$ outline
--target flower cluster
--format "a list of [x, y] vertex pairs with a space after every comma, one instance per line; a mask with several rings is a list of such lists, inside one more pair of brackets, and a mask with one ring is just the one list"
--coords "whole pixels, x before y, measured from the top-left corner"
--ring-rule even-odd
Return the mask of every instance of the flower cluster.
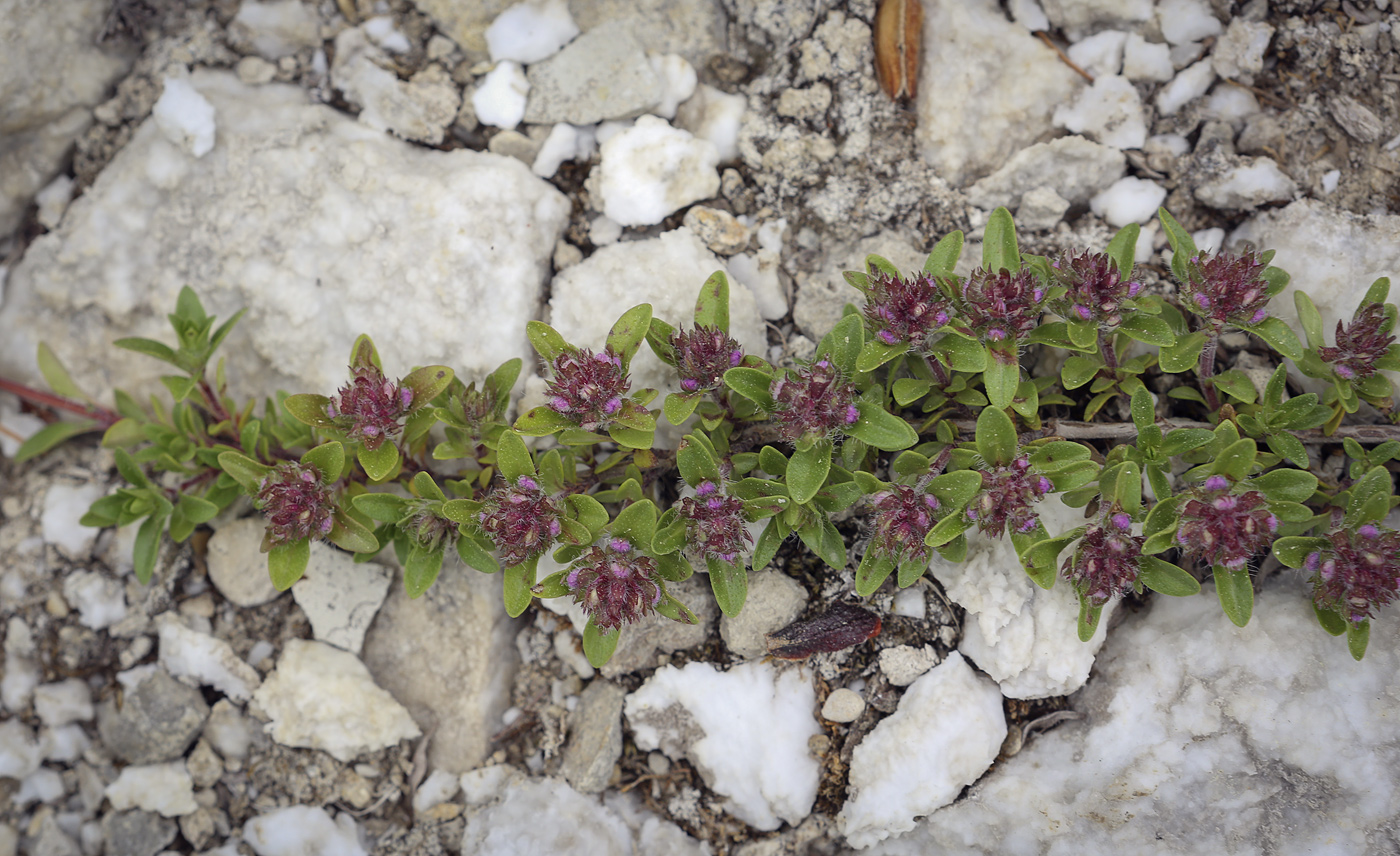
[[1092, 323], [1112, 328], [1122, 324], [1122, 304], [1124, 300], [1137, 297], [1143, 289], [1139, 282], [1125, 282], [1109, 256], [1102, 253], [1075, 253], [1067, 251], [1058, 259], [1050, 264], [1056, 281], [1067, 288], [1067, 292], [1056, 302], [1056, 311], [1067, 319]]
[[1215, 475], [1206, 479], [1182, 507], [1176, 540], [1183, 553], [1211, 566], [1220, 565], [1231, 570], [1240, 570], [1251, 557], [1269, 547], [1278, 528], [1278, 520], [1268, 509], [1265, 498], [1259, 491], [1247, 491], [1241, 494], [1232, 494], [1230, 483], [1224, 476]]
[[1363, 380], [1376, 372], [1375, 364], [1396, 340], [1388, 331], [1389, 326], [1383, 304], [1371, 303], [1363, 307], [1349, 324], [1338, 321], [1335, 334], [1336, 347], [1320, 347], [1317, 352], [1323, 361], [1331, 364], [1336, 374], [1344, 380]]
[[906, 278], [880, 271], [872, 271], [869, 276], [869, 290], [864, 312], [878, 338], [886, 344], [908, 343], [917, 351], [924, 350], [931, 334], [950, 320], [952, 308], [933, 278], [922, 272]]
[[561, 531], [561, 513], [555, 501], [543, 491], [536, 479], [521, 475], [513, 485], [498, 486], [488, 495], [478, 516], [481, 528], [494, 544], [506, 565], [518, 565], [546, 551]]
[[1241, 256], [1225, 253], [1221, 253], [1208, 258], [1197, 256], [1191, 259], [1187, 269], [1187, 277], [1182, 290], [1183, 302], [1194, 312], [1218, 327], [1228, 324], [1245, 325], [1258, 324], [1268, 317], [1268, 283], [1261, 277], [1266, 265], [1250, 251]]
[[925, 538], [938, 522], [935, 513], [941, 505], [936, 497], [913, 487], [897, 485], [890, 489], [878, 492], [871, 497], [875, 512], [875, 528], [870, 547], [878, 555], [899, 563], [910, 561], [924, 562], [929, 559], [930, 550], [925, 543]]
[[717, 327], [701, 326], [691, 331], [677, 331], [670, 341], [675, 351], [681, 388], [685, 393], [706, 391], [720, 387], [724, 373], [730, 368], [739, 366], [743, 358], [743, 351], [737, 342]]
[[961, 313], [969, 324], [973, 333], [985, 342], [997, 342], [1012, 338], [1024, 338], [1038, 325], [1047, 291], [1028, 270], [1013, 272], [1004, 269], [994, 272], [979, 267], [960, 285]]
[[624, 399], [629, 387], [628, 374], [623, 370], [621, 357], [607, 349], [597, 353], [580, 348], [563, 352], [553, 362], [553, 378], [547, 389], [549, 407], [575, 422], [585, 430], [594, 431], [611, 424], [624, 404]]
[[1030, 472], [1029, 456], [1023, 455], [1013, 460], [1009, 466], [998, 466], [982, 472], [983, 490], [966, 511], [968, 519], [976, 522], [980, 531], [992, 537], [1001, 537], [1008, 526], [1015, 532], [1026, 533], [1035, 529], [1040, 520], [1032, 507], [1054, 488], [1048, 477]]
[[433, 507], [436, 503], [422, 498], [408, 502], [411, 509], [406, 521], [400, 524], [400, 528], [421, 548], [428, 551], [435, 551], [455, 546], [459, 534], [457, 524], [435, 512]]
[[605, 547], [591, 546], [573, 565], [564, 579], [576, 602], [582, 606], [597, 627], [605, 631], [615, 629], [626, 623], [635, 622], [652, 612], [663, 596], [663, 591], [656, 581], [657, 567], [655, 560], [645, 555], [633, 554], [631, 544], [624, 539], [614, 538]]
[[1132, 517], [1120, 508], [1116, 506], [1104, 516], [1104, 522], [1088, 527], [1073, 555], [1063, 566], [1064, 575], [1093, 607], [1100, 607], [1116, 597], [1125, 595], [1133, 589], [1140, 573], [1141, 550], [1145, 540], [1143, 536], [1131, 534]]
[[407, 414], [412, 404], [414, 394], [412, 389], [386, 379], [381, 370], [366, 360], [351, 367], [353, 376], [349, 384], [341, 388], [327, 407], [327, 414], [348, 437], [359, 442], [370, 451], [377, 450], [385, 440], [399, 432], [401, 419]]
[[788, 442], [795, 442], [804, 437], [826, 437], [856, 422], [859, 418], [859, 413], [854, 403], [856, 394], [854, 385], [844, 380], [839, 369], [828, 359], [823, 358], [814, 363], [800, 367], [790, 374], [776, 378], [769, 389], [775, 403], [774, 416], [780, 427], [782, 438]]
[[330, 487], [324, 484], [320, 470], [312, 466], [296, 462], [284, 462], [276, 467], [263, 478], [259, 487], [258, 502], [268, 520], [263, 545], [264, 551], [276, 546], [288, 544], [307, 539], [322, 538], [331, 532], [335, 507]]
[[736, 497], [724, 495], [716, 482], [706, 480], [697, 485], [695, 496], [682, 498], [677, 505], [679, 515], [685, 519], [689, 543], [702, 555], [715, 557], [725, 562], [734, 563], [748, 550], [753, 539], [748, 530], [743, 512], [743, 502]]
[[1390, 602], [1400, 590], [1400, 533], [1365, 523], [1356, 532], [1338, 531], [1326, 535], [1332, 548], [1311, 553], [1305, 561], [1305, 569], [1311, 572], [1315, 601], [1319, 607], [1333, 611], [1354, 623], [1373, 617], [1373, 610]]

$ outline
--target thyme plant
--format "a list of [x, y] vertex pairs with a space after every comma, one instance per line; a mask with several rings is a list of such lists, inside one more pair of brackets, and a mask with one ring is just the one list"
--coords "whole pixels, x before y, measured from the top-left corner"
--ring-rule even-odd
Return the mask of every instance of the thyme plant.
[[[263, 547], [273, 583], [284, 590], [302, 576], [314, 540], [326, 540], [366, 560], [392, 546], [412, 597], [430, 588], [450, 554], [481, 573], [502, 573], [506, 610], [517, 617], [537, 598], [571, 597], [588, 614], [584, 650], [595, 665], [607, 660], [628, 624], [653, 613], [692, 623], [695, 615], [667, 589], [703, 566], [724, 614], [743, 609], [749, 568], [764, 568], [792, 535], [828, 566], [847, 568], [847, 543], [832, 518], [853, 508], [868, 516], [872, 538], [854, 573], [854, 593], [867, 598], [888, 581], [905, 588], [923, 575], [934, 552], [954, 562], [967, 556], [969, 529], [1011, 541], [1031, 580], [1047, 589], [1062, 579], [1080, 599], [1079, 635], [1090, 639], [1106, 604], [1131, 593], [1194, 595], [1209, 574], [1225, 615], [1242, 627], [1252, 617], [1254, 568], [1269, 554], [1311, 578], [1317, 621], [1361, 659], [1374, 613], [1400, 589], [1400, 534], [1383, 525], [1397, 501], [1389, 462], [1400, 457], [1400, 441], [1344, 437], [1343, 421], [1364, 403], [1395, 415], [1388, 370], [1400, 370], [1388, 280], [1378, 280], [1328, 345], [1317, 310], [1305, 293], [1295, 294], [1307, 347], [1269, 309], [1289, 280], [1266, 253], [1206, 255], [1166, 211], [1159, 212], [1171, 245], [1175, 294], [1152, 293], [1134, 276], [1135, 225], [1122, 229], [1102, 252], [1077, 250], [1050, 259], [1020, 252], [1011, 215], [999, 208], [986, 225], [981, 265], [965, 277], [955, 273], [964, 237], [956, 231], [938, 242], [921, 271], [903, 272], [876, 255], [845, 277], [862, 297], [820, 341], [812, 360], [781, 368], [743, 350], [729, 335], [729, 285], [722, 272], [703, 283], [692, 319], [657, 319], [645, 303], [623, 313], [598, 352], [568, 341], [548, 325], [531, 321], [526, 330], [549, 384], [545, 403], [509, 421], [509, 393], [523, 367], [517, 359], [466, 385], [445, 365], [387, 374], [368, 336], [350, 350], [348, 382], [333, 394], [305, 393], [238, 405], [229, 394], [221, 362], [210, 378], [208, 363], [238, 317], [217, 326], [188, 287], [169, 316], [178, 344], [123, 338], [114, 344], [170, 363], [178, 372], [162, 378], [171, 402], [115, 393], [115, 412], [87, 402], [50, 350], [40, 347], [40, 367], [57, 396], [3, 381], [0, 387], [82, 414], [84, 422], [56, 422], [26, 441], [19, 458], [36, 455], [77, 433], [101, 427], [126, 486], [94, 503], [82, 522], [101, 527], [137, 524], [136, 576], [149, 580], [162, 533], [180, 541], [244, 495], [267, 517]], [[1326, 389], [1290, 396], [1283, 360], [1262, 391], [1240, 370], [1217, 371], [1217, 343], [1231, 329], [1249, 332]], [[644, 345], [677, 373], [676, 389], [653, 410], [658, 391], [632, 387], [630, 364]], [[1037, 508], [1051, 493], [1084, 512], [1084, 523], [1064, 532], [1047, 530]], [[1352, 463], [1339, 477], [1324, 475], [1306, 444], [1339, 443]], [[1116, 426], [1093, 422], [1114, 399], [1128, 404], [1131, 443], [1104, 444]], [[1059, 356], [1058, 375], [1028, 376], [1022, 356], [1033, 347]], [[687, 432], [676, 450], [655, 447], [660, 418]], [[1192, 424], [1164, 418], [1166, 398], [1204, 418]], [[539, 579], [539, 561], [547, 555], [564, 568]], [[1057, 415], [1082, 406], [1083, 423]]]

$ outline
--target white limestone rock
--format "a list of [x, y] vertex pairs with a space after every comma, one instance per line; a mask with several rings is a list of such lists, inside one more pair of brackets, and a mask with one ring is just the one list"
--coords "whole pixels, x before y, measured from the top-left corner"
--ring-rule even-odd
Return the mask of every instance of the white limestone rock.
[[[1024, 571], [1008, 537], [993, 540], [975, 532], [969, 535], [969, 551], [966, 561], [954, 564], [936, 555], [929, 568], [951, 599], [968, 611], [960, 651], [1000, 684], [1003, 694], [1013, 698], [1039, 698], [1070, 694], [1085, 684], [1105, 634], [1114, 605], [1105, 606], [1096, 634], [1088, 643], [1080, 642], [1077, 635], [1078, 601], [1071, 586], [1061, 583], [1047, 591], [1034, 584]], [[1064, 532], [1083, 522], [1082, 510], [1067, 507], [1054, 495], [1041, 502], [1037, 508], [1048, 532]]]
[[104, 629], [123, 621], [128, 613], [124, 588], [118, 581], [97, 572], [89, 571], [79, 571], [68, 576], [63, 583], [64, 598], [69, 605], [78, 611], [80, 623], [94, 630]]
[[740, 94], [731, 94], [702, 83], [697, 88], [694, 95], [677, 108], [675, 126], [690, 132], [698, 139], [708, 140], [716, 146], [720, 163], [730, 163], [739, 157], [739, 132], [746, 105], [746, 98]]
[[[609, 329], [623, 311], [641, 302], [651, 303], [654, 316], [678, 327], [692, 327], [696, 295], [710, 274], [725, 267], [690, 230], [683, 227], [652, 239], [622, 243], [598, 250], [586, 260], [557, 275], [552, 285], [551, 323], [570, 344], [601, 350]], [[751, 291], [730, 279], [730, 333], [748, 353], [762, 353], [766, 348], [766, 338]], [[672, 369], [664, 365], [644, 345], [630, 363], [633, 388], [649, 387], [674, 392], [680, 391]]]
[[1306, 585], [1299, 578], [1274, 576], [1257, 598], [1251, 624], [1239, 629], [1223, 616], [1212, 592], [1189, 598], [1154, 598], [1150, 611], [1130, 617], [1115, 630], [1098, 663], [1098, 677], [1074, 702], [1086, 719], [1039, 736], [980, 783], [968, 799], [933, 813], [914, 833], [873, 849], [879, 856], [1075, 853], [1227, 853], [1246, 843], [1253, 852], [1295, 854], [1384, 850], [1393, 818], [1400, 814], [1400, 752], [1392, 724], [1400, 714], [1400, 655], [1393, 644], [1377, 645], [1377, 631], [1393, 637], [1400, 611], [1390, 606], [1373, 622], [1372, 643], [1363, 662], [1352, 661], [1343, 640], [1330, 637], [1317, 626]]
[[1057, 55], [1020, 25], [1008, 21], [995, 0], [969, 0], [932, 6], [924, 13], [924, 57], [917, 101], [919, 124], [915, 135], [922, 155], [949, 184], [959, 187], [990, 172], [1052, 128], [1051, 117], [1054, 105], [1071, 101], [1080, 87], [1080, 78], [1058, 59]]
[[183, 760], [162, 764], [126, 766], [104, 792], [115, 810], [122, 811], [133, 808], [158, 813], [165, 817], [178, 817], [195, 812], [199, 808], [194, 798], [193, 782]]
[[1058, 28], [1063, 28], [1072, 41], [1078, 41], [1088, 33], [1106, 29], [1135, 29], [1142, 23], [1152, 19], [1154, 10], [1153, 0], [1043, 0], [1044, 10], [1050, 22]]
[[1222, 209], [1251, 209], [1268, 202], [1291, 201], [1299, 190], [1292, 178], [1282, 171], [1273, 159], [1266, 157], [1249, 158], [1229, 169], [1221, 176], [1196, 187], [1194, 194], [1197, 200], [1212, 207]]
[[1106, 30], [1080, 40], [1069, 46], [1066, 52], [1070, 59], [1094, 77], [1118, 75], [1122, 67], [1125, 44], [1129, 34], [1118, 30]]
[[440, 65], [429, 65], [405, 82], [393, 71], [393, 59], [371, 36], [371, 24], [380, 18], [337, 34], [335, 57], [330, 70], [333, 86], [342, 92], [347, 101], [360, 107], [357, 121], [376, 130], [390, 132], [403, 139], [436, 144], [441, 143], [462, 106], [460, 93], [450, 76]]
[[659, 749], [673, 759], [688, 758], [715, 792], [726, 798], [725, 810], [757, 829], [774, 830], [784, 822], [795, 825], [808, 815], [815, 800], [820, 768], [807, 749], [807, 740], [821, 731], [812, 715], [816, 698], [810, 680], [797, 670], [776, 671], [769, 663], [747, 662], [722, 673], [706, 662], [692, 662], [683, 668], [663, 667], [626, 700], [624, 711], [638, 747], [645, 751]]
[[837, 819], [838, 827], [850, 845], [863, 849], [885, 838], [915, 829], [916, 819], [951, 803], [964, 787], [976, 781], [994, 761], [1007, 734], [1001, 695], [993, 684], [973, 671], [959, 653], [953, 652], [945, 661], [915, 682], [900, 700], [897, 712], [880, 722], [856, 747], [850, 761], [850, 794]]
[[166, 77], [164, 83], [162, 93], [152, 110], [152, 116], [158, 128], [168, 141], [194, 158], [201, 158], [214, 148], [216, 133], [216, 115], [214, 107], [191, 84], [188, 79], [179, 77]]
[[1090, 200], [1091, 211], [1104, 219], [1109, 225], [1119, 228], [1130, 223], [1143, 223], [1156, 216], [1158, 208], [1167, 196], [1167, 190], [1155, 181], [1134, 176], [1125, 176]]
[[293, 596], [310, 621], [314, 638], [357, 654], [361, 652], [365, 635], [384, 601], [391, 584], [391, 574], [384, 566], [370, 562], [357, 563], [351, 555], [319, 542], [311, 544], [311, 556], [304, 576], [292, 588]]
[[94, 713], [90, 689], [83, 680], [70, 678], [63, 681], [39, 685], [34, 691], [33, 701], [35, 712], [47, 728], [55, 729], [73, 722], [92, 720]]
[[587, 31], [554, 56], [529, 68], [530, 95], [523, 119], [532, 124], [567, 122], [580, 125], [637, 116], [657, 105], [665, 95], [666, 85], [645, 54], [645, 47], [624, 22], [610, 21]]
[[1169, 45], [1149, 42], [1137, 33], [1130, 33], [1124, 45], [1123, 76], [1132, 81], [1164, 82], [1172, 80], [1175, 72], [1171, 59], [1171, 50]]
[[249, 48], [266, 60], [274, 61], [320, 45], [319, 25], [313, 7], [299, 0], [272, 0], [266, 3], [255, 0], [243, 0], [229, 28], [230, 39], [236, 46]]
[[341, 762], [348, 762], [365, 752], [385, 748], [402, 740], [419, 738], [421, 732], [406, 709], [375, 683], [367, 668], [354, 655], [320, 642], [295, 639], [288, 641], [275, 670], [252, 696], [272, 720], [265, 728], [272, 738], [283, 745], [324, 750]]
[[722, 615], [720, 621], [720, 634], [727, 648], [737, 656], [747, 659], [756, 659], [767, 654], [767, 635], [793, 622], [808, 603], [808, 594], [805, 588], [790, 576], [773, 570], [761, 569], [748, 573], [748, 595], [743, 608], [737, 616]]
[[[626, 823], [597, 797], [583, 796], [561, 779], [523, 780], [517, 773], [508, 787], [493, 788], [482, 798], [499, 797], [497, 801], [469, 814], [462, 840], [462, 852], [482, 856], [515, 856], [519, 854], [554, 854], [573, 853], [603, 856], [629, 856], [633, 851], [632, 835]], [[463, 779], [469, 802], [476, 791], [474, 774], [467, 774]], [[501, 771], [499, 766], [487, 770]]]
[[1254, 81], [1254, 76], [1263, 70], [1263, 58], [1274, 32], [1274, 27], [1262, 21], [1252, 21], [1241, 18], [1233, 18], [1223, 36], [1217, 40], [1211, 54], [1211, 60], [1214, 70], [1222, 77], [1251, 85]]
[[612, 137], [601, 145], [601, 163], [590, 175], [586, 186], [609, 218], [624, 226], [655, 225], [677, 210], [691, 203], [714, 196], [719, 191], [720, 181], [718, 172], [719, 154], [716, 145], [672, 126], [663, 119], [650, 115], [639, 117], [633, 127]]
[[1156, 101], [1160, 115], [1167, 116], [1174, 115], [1189, 102], [1205, 94], [1216, 78], [1216, 73], [1208, 60], [1202, 60], [1182, 70], [1165, 86], [1158, 91]]
[[124, 388], [138, 397], [160, 390], [161, 363], [108, 346], [113, 337], [132, 335], [169, 340], [168, 313], [181, 286], [194, 283], [208, 312], [226, 318], [239, 309], [249, 310], [220, 352], [241, 394], [260, 398], [279, 389], [331, 392], [344, 383], [350, 346], [361, 332], [373, 335], [388, 373], [405, 373], [414, 365], [448, 363], [467, 381], [484, 375], [512, 356], [533, 359], [523, 327], [536, 311], [541, 287], [568, 213], [567, 200], [515, 160], [466, 150], [442, 152], [404, 144], [310, 101], [303, 88], [271, 84], [249, 88], [227, 72], [197, 71], [190, 80], [221, 116], [219, 145], [197, 161], [168, 143], [151, 122], [144, 123], [83, 196], [71, 205], [59, 230], [36, 239], [10, 274], [0, 327], [15, 334], [0, 337], [0, 372], [38, 382], [33, 356], [38, 340], [65, 343], [64, 360], [81, 388]]
[[266, 812], [248, 820], [243, 826], [243, 839], [258, 856], [368, 856], [361, 841], [358, 825], [349, 813], [330, 814], [325, 809], [311, 806], [291, 806]]
[[510, 60], [526, 65], [538, 62], [551, 56], [579, 34], [580, 30], [569, 11], [567, 0], [524, 0], [513, 5], [495, 18], [484, 34], [492, 62]]
[[80, 524], [80, 520], [94, 501], [106, 494], [102, 485], [95, 483], [71, 484], [55, 480], [45, 491], [40, 521], [41, 531], [45, 542], [55, 545], [67, 557], [79, 560], [87, 560], [99, 530]]
[[1176, 45], [1198, 42], [1206, 38], [1219, 35], [1224, 30], [1219, 20], [1214, 17], [1208, 0], [1158, 0], [1157, 11], [1160, 28], [1164, 38], [1171, 44]]
[[242, 660], [226, 641], [188, 627], [172, 614], [166, 613], [157, 619], [160, 643], [159, 662], [173, 677], [184, 679], [185, 683], [213, 687], [235, 701], [246, 702], [261, 683], [261, 677], [255, 669]]
[[516, 128], [524, 118], [531, 85], [520, 65], [512, 61], [502, 61], [483, 77], [472, 96], [471, 101], [476, 117], [481, 123], [508, 130]]
[[280, 594], [271, 581], [266, 564], [266, 556], [260, 549], [266, 528], [265, 520], [259, 516], [232, 521], [218, 528], [208, 543], [206, 559], [210, 580], [219, 593], [236, 605], [242, 607], [257, 606], [270, 601]]
[[1147, 137], [1147, 127], [1142, 104], [1136, 88], [1125, 78], [1115, 75], [1103, 75], [1096, 78], [1092, 86], [1082, 91], [1073, 105], [1063, 105], [1055, 109], [1053, 120], [1055, 125], [1085, 136], [1105, 145], [1121, 149], [1141, 149]]
[[1126, 159], [1121, 151], [1091, 141], [1079, 136], [1067, 136], [1046, 143], [1034, 145], [1017, 152], [992, 174], [978, 181], [968, 189], [968, 199], [974, 205], [989, 210], [1002, 205], [1012, 208], [1019, 206], [1023, 193], [1039, 187], [1047, 187], [1072, 204], [1085, 204], [1094, 195], [1118, 180], [1126, 171]]

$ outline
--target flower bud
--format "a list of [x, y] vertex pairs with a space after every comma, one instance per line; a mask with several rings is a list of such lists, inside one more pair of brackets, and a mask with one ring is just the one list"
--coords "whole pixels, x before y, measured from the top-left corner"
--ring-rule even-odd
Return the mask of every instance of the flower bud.
[[1400, 589], [1400, 533], [1371, 524], [1364, 524], [1353, 533], [1341, 530], [1326, 535], [1331, 547], [1310, 554], [1304, 562], [1304, 568], [1313, 574], [1314, 602], [1321, 608], [1336, 612], [1348, 621], [1359, 622], [1374, 617], [1376, 610], [1392, 601]]
[[743, 353], [738, 343], [716, 327], [701, 326], [691, 331], [677, 331], [670, 340], [675, 352], [682, 389], [686, 392], [705, 391], [718, 388], [722, 382], [724, 372], [739, 365], [743, 358]]
[[505, 565], [516, 565], [547, 551], [562, 529], [561, 514], [557, 503], [542, 490], [535, 479], [521, 475], [513, 485], [497, 485], [486, 498], [478, 515], [478, 521], [482, 530], [496, 547]]
[[273, 469], [262, 480], [258, 495], [258, 504], [268, 519], [262, 550], [307, 539], [319, 539], [328, 535], [333, 527], [334, 503], [330, 487], [323, 483], [320, 469], [297, 462], [284, 462]]
[[624, 539], [612, 539], [607, 547], [591, 546], [571, 567], [564, 581], [572, 592], [575, 602], [582, 606], [598, 628], [608, 631], [639, 620], [652, 612], [663, 597], [662, 589], [656, 580], [658, 573], [656, 561], [649, 556], [634, 554], [630, 543]]
[[770, 388], [770, 393], [775, 400], [774, 420], [780, 426], [783, 440], [793, 443], [806, 436], [829, 437], [859, 420], [859, 410], [854, 406], [855, 388], [842, 377], [840, 370], [826, 358], [811, 364], [801, 366], [787, 375], [776, 377]]

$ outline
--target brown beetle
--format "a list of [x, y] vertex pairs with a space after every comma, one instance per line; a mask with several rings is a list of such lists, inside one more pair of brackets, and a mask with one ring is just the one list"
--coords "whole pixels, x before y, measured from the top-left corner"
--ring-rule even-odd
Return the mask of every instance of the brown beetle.
[[883, 0], [877, 13], [874, 32], [876, 73], [882, 89], [891, 98], [897, 100], [903, 97], [914, 98], [916, 94], [922, 36], [922, 0]]

